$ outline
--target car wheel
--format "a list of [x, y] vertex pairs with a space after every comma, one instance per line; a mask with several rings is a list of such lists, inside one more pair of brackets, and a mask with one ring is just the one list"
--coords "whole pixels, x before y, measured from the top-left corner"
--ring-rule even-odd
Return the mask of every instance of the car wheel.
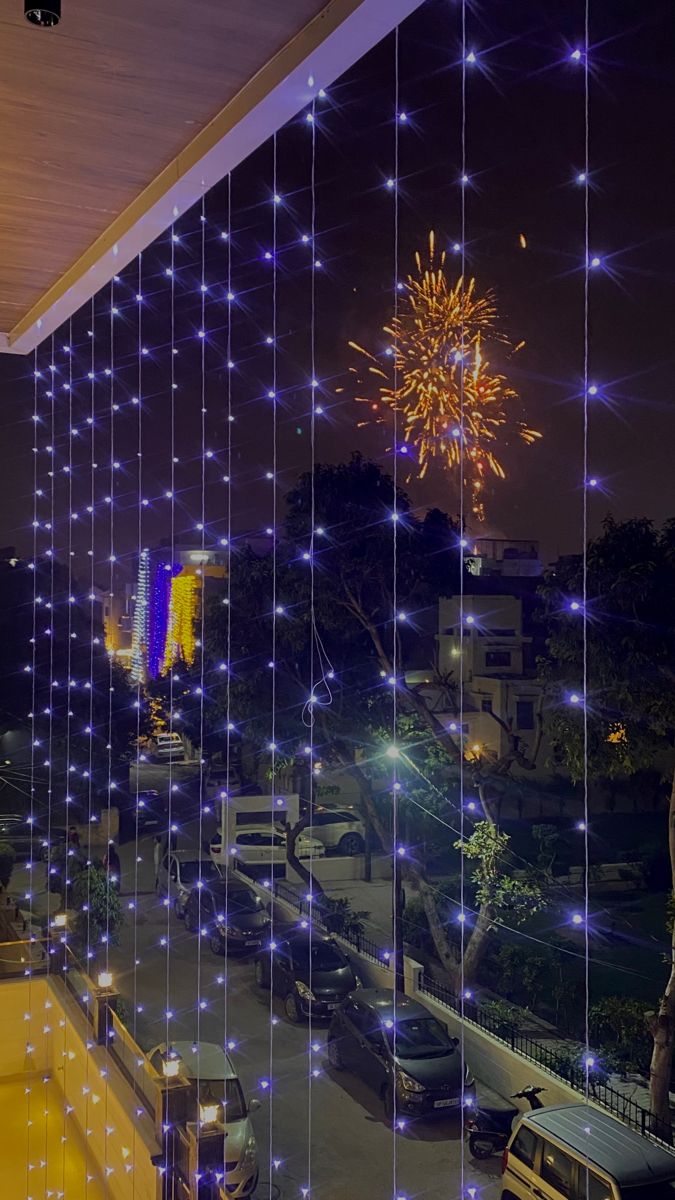
[[287, 1016], [291, 1022], [296, 1023], [300, 1022], [302, 1015], [295, 991], [287, 993], [284, 1003], [284, 1008]]
[[329, 1064], [336, 1070], [344, 1070], [344, 1063], [341, 1052], [338, 1039], [333, 1038], [328, 1040], [328, 1047], [327, 1045]]
[[360, 834], [354, 832], [343, 835], [338, 845], [338, 852], [343, 855], [348, 856], [354, 856], [363, 852], [364, 846], [364, 841]]
[[212, 934], [209, 939], [210, 950], [216, 955], [222, 956], [225, 952], [225, 945], [222, 939], [216, 934]]
[[174, 901], [174, 912], [176, 916], [179, 920], [183, 920], [185, 917], [185, 913], [181, 906], [180, 902], [177, 897]]
[[255, 980], [257, 985], [262, 988], [268, 986], [268, 982], [265, 969], [262, 960], [257, 960], [255, 964]]

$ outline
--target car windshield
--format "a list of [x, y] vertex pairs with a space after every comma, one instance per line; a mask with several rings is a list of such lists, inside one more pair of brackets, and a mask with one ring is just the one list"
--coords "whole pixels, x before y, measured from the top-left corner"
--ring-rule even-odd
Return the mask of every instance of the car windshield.
[[[337, 945], [331, 942], [313, 942], [311, 946], [311, 954], [312, 958], [311, 965], [313, 971], [332, 971], [341, 969], [347, 965], [347, 960]], [[292, 946], [292, 956], [297, 965], [307, 969], [309, 965], [309, 940], [294, 942]]]
[[261, 902], [258, 896], [246, 887], [227, 885], [223, 882], [220, 886], [211, 888], [214, 899], [221, 910], [248, 912], [254, 912], [260, 908]]
[[193, 884], [198, 881], [201, 876], [202, 881], [207, 881], [219, 878], [220, 874], [215, 864], [205, 859], [200, 861], [198, 860], [189, 861], [180, 863], [180, 877], [182, 882], [189, 885]]
[[231, 1122], [243, 1119], [246, 1115], [246, 1107], [241, 1087], [238, 1079], [232, 1078], [226, 1080], [226, 1106], [225, 1120]]
[[394, 1030], [387, 1030], [387, 1036], [393, 1050], [395, 1041], [396, 1054], [402, 1058], [420, 1058], [441, 1056], [452, 1052], [455, 1048], [441, 1022], [432, 1017], [426, 1018], [408, 1018], [397, 1021], [394, 1040]]

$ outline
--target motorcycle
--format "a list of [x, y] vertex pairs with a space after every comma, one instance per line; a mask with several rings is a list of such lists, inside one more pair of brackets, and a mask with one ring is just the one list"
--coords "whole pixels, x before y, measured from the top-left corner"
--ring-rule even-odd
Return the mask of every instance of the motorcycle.
[[[514, 1106], [500, 1109], [480, 1108], [466, 1121], [465, 1129], [468, 1136], [469, 1150], [475, 1159], [486, 1159], [501, 1152], [506, 1146], [511, 1135], [513, 1121], [519, 1114], [520, 1110]], [[546, 1088], [528, 1085], [519, 1092], [514, 1094], [509, 1098], [527, 1100], [532, 1110], [540, 1109], [544, 1106], [539, 1096]]]

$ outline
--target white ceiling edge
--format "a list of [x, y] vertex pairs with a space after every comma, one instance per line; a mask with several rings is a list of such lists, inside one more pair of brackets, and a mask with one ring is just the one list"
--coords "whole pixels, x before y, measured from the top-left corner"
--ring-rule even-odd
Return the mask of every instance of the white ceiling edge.
[[[145, 191], [156, 192], [159, 181], [166, 186], [159, 198], [152, 200], [143, 193], [56, 283], [45, 293], [14, 331], [0, 333], [0, 353], [27, 355], [39, 345], [206, 193], [308, 104], [321, 88], [328, 89], [332, 83], [422, 4], [423, 0], [329, 0], [324, 9], [244, 86], [236, 96]], [[114, 231], [134, 207], [141, 207], [141, 214], [115, 239]], [[195, 159], [195, 149], [203, 139], [208, 143], [203, 154]], [[209, 131], [225, 125], [223, 134], [209, 139]], [[61, 280], [72, 274], [73, 282], [64, 290]]]

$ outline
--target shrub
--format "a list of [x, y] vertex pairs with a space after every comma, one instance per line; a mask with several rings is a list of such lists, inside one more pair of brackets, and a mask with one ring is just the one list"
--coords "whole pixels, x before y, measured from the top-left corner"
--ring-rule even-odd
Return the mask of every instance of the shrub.
[[649, 1006], [632, 998], [617, 996], [606, 996], [589, 1007], [589, 1024], [591, 1036], [602, 1057], [612, 1069], [620, 1071], [635, 1070], [644, 1073], [648, 1072], [652, 1046], [652, 1042], [645, 1023], [645, 1013]]
[[77, 911], [74, 933], [81, 949], [87, 949], [87, 941], [93, 949], [106, 935], [109, 946], [117, 944], [119, 930], [123, 922], [123, 911], [118, 890], [110, 880], [106, 871], [101, 867], [92, 865], [83, 869], [74, 877], [70, 893], [72, 905]]
[[364, 932], [366, 920], [370, 914], [364, 910], [353, 910], [349, 899], [345, 897], [331, 897], [323, 896], [320, 904], [321, 918], [327, 929], [332, 933], [350, 938], [356, 938]]

